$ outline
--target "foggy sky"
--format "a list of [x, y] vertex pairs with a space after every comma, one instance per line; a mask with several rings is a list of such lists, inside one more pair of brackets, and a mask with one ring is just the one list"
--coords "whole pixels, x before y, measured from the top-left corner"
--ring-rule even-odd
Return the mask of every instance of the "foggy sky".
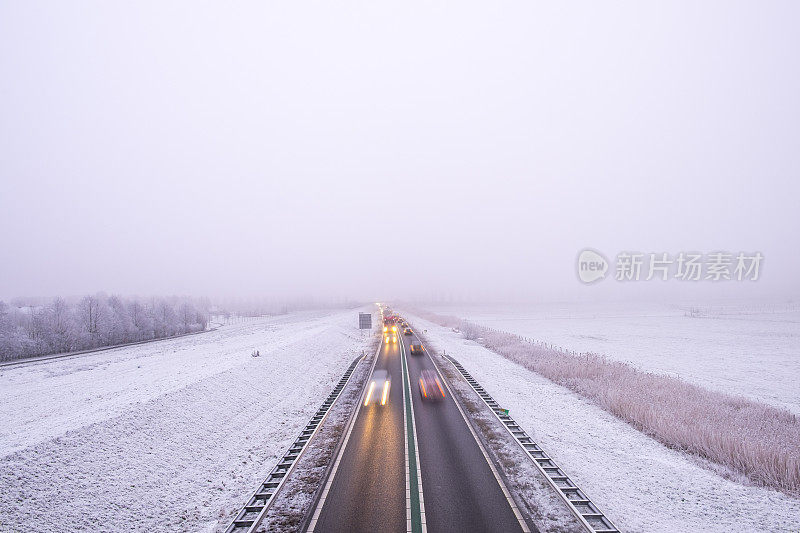
[[[275, 2], [24, 2], [0, 3], [0, 298], [91, 293], [231, 295], [315, 295], [361, 298], [421, 298], [449, 293], [485, 298], [555, 298], [628, 293], [800, 296], [800, 214], [800, 39], [797, 2], [542, 3], [526, 2]], [[576, 281], [576, 254], [587, 246], [604, 252], [761, 251], [765, 256], [761, 281], [748, 284], [619, 283], [609, 279], [589, 288]]]

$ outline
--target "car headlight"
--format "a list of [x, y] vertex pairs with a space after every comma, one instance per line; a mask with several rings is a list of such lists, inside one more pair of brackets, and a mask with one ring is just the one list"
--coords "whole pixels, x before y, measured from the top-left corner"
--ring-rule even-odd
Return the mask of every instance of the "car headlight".
[[375, 381], [372, 381], [369, 388], [366, 399], [364, 405], [368, 406], [372, 394], [375, 386]]
[[388, 394], [390, 385], [390, 382], [387, 380], [384, 384], [382, 397], [381, 400], [381, 405], [385, 405], [388, 398]]

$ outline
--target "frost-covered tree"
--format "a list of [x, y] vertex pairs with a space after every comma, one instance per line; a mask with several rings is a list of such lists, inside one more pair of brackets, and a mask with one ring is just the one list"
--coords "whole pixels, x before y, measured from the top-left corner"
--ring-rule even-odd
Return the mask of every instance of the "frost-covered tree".
[[48, 311], [49, 346], [51, 351], [56, 352], [64, 352], [72, 350], [78, 338], [77, 326], [75, 323], [72, 310], [65, 300], [59, 297], [54, 299]]
[[130, 312], [130, 306], [120, 298], [116, 296], [112, 296], [109, 300], [109, 307], [112, 318], [112, 325], [111, 332], [114, 343], [121, 343], [143, 340], [138, 337], [134, 322]]
[[65, 352], [160, 338], [205, 330], [207, 326], [210, 303], [186, 298], [152, 298], [145, 302], [137, 298], [109, 297], [101, 293], [75, 300], [56, 298], [51, 301], [16, 299], [12, 306], [0, 301], [0, 361], [45, 354]]
[[12, 311], [9, 305], [0, 300], [0, 362], [14, 358], [14, 354], [18, 354], [22, 352], [22, 344], [19, 329], [15, 322]]
[[92, 345], [99, 341], [99, 329], [98, 327], [100, 319], [100, 303], [97, 296], [86, 296], [80, 302], [79, 307], [84, 341]]

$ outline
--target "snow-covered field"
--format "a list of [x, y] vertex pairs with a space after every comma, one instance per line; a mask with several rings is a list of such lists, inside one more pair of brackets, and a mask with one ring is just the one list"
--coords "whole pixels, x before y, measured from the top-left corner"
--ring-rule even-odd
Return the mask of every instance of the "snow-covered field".
[[[291, 443], [352, 360], [368, 347], [369, 336], [360, 337], [357, 327], [357, 310], [308, 312], [242, 321], [209, 333], [0, 370], [0, 531], [120, 531], [187, 531], [212, 530], [241, 505]], [[249, 355], [257, 348], [262, 355], [257, 359]]]
[[800, 308], [798, 304], [769, 304], [744, 302], [707, 306], [641, 304], [549, 304], [518, 306], [434, 306], [429, 309], [440, 314], [457, 316], [483, 325], [517, 334], [579, 352], [595, 352], [616, 360], [625, 361], [645, 370], [672, 374], [706, 387], [734, 394], [741, 394], [800, 414]]
[[623, 531], [657, 532], [676, 531], [728, 532], [733, 531], [797, 531], [800, 527], [800, 501], [773, 490], [750, 486], [726, 479], [687, 455], [667, 448], [596, 406], [564, 388], [443, 327], [417, 318], [412, 321], [417, 329], [427, 329], [427, 336], [435, 348], [454, 356], [521, 425]]

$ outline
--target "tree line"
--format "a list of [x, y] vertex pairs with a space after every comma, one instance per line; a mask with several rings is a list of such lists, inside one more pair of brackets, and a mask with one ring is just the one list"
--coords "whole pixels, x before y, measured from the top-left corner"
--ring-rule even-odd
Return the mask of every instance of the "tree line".
[[208, 324], [209, 304], [206, 300], [177, 297], [142, 299], [106, 295], [102, 293], [71, 300], [58, 297], [45, 304], [17, 302], [12, 306], [0, 300], [0, 362], [34, 356], [83, 350], [126, 343], [156, 339], [205, 330]]

